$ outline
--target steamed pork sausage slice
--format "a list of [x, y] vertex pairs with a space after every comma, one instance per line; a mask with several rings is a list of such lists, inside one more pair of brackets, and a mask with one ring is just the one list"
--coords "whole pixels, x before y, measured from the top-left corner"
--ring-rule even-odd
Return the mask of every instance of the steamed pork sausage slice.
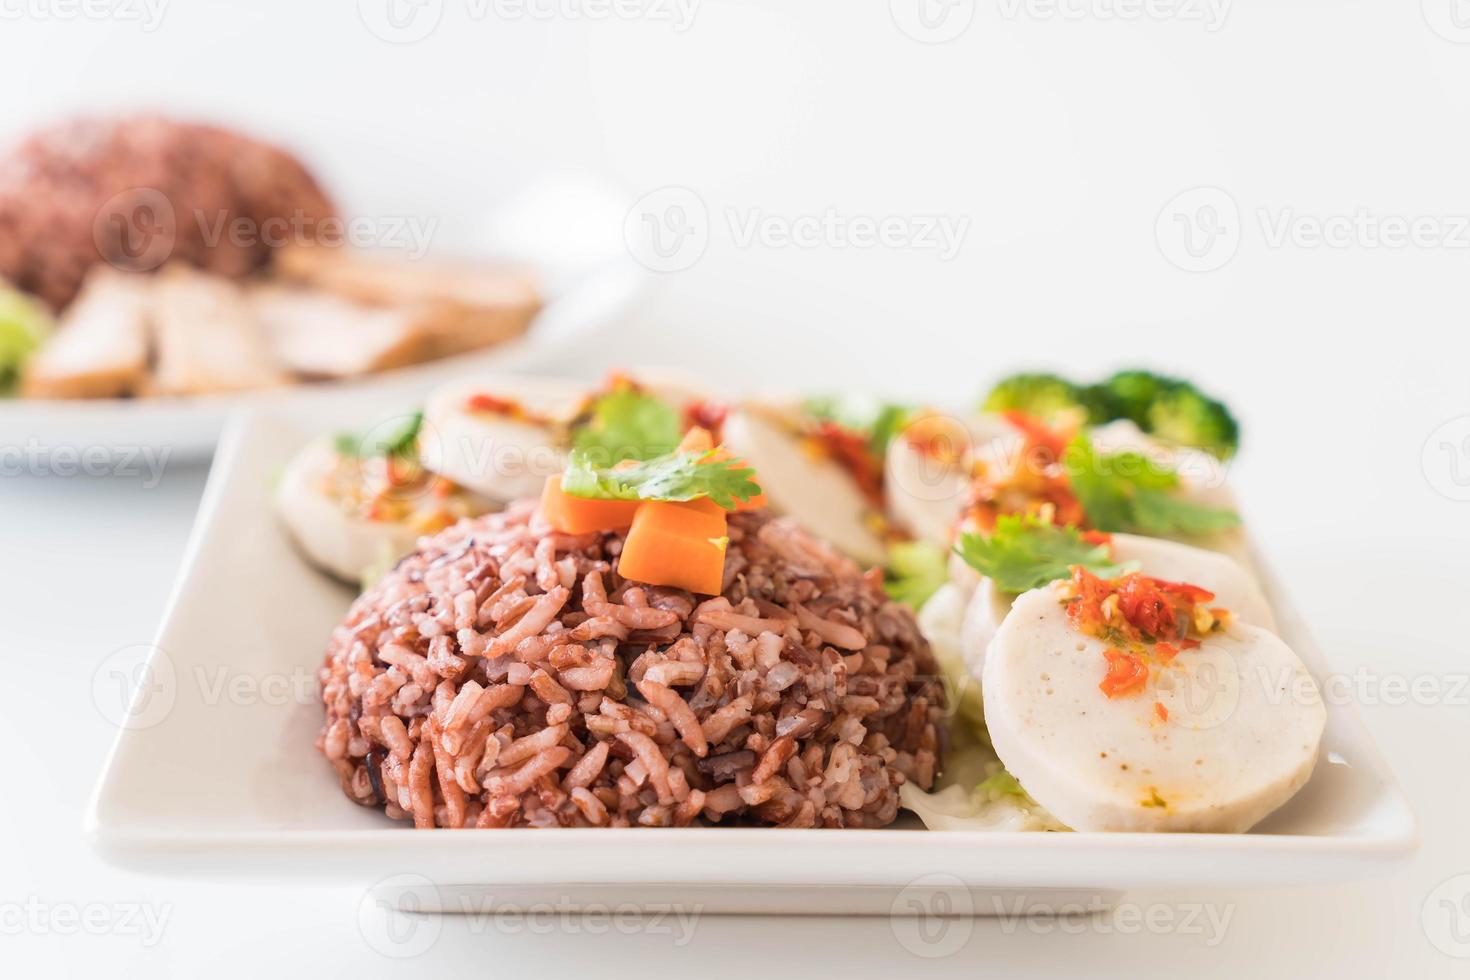
[[870, 500], [841, 465], [806, 446], [801, 435], [782, 423], [774, 411], [752, 408], [732, 411], [725, 420], [723, 434], [726, 447], [756, 470], [768, 504], [778, 512], [787, 515], [865, 566], [881, 565], [886, 557], [883, 539], [874, 527], [882, 521]]
[[[1241, 621], [1275, 632], [1275, 616], [1254, 575], [1246, 568], [1225, 554], [1168, 540], [1127, 534], [1115, 534], [1110, 536], [1113, 560], [1119, 564], [1135, 563], [1144, 574], [1166, 580], [1192, 583], [1214, 593], [1217, 605], [1230, 609]], [[966, 664], [977, 677], [982, 673], [987, 649], [1010, 610], [1014, 596], [998, 589], [990, 579], [982, 578], [970, 597], [961, 626], [960, 640]]]
[[307, 560], [341, 581], [357, 585], [371, 569], [385, 567], [412, 550], [419, 536], [443, 529], [462, 517], [476, 515], [495, 509], [492, 504], [421, 469], [414, 460], [383, 457], [359, 458], [340, 454], [331, 438], [320, 439], [303, 448], [287, 465], [276, 491], [276, 511]]
[[[986, 722], [995, 749], [1006, 767], [1038, 802], [1073, 830], [1244, 832], [1284, 803], [1306, 783], [1315, 765], [1326, 715], [1316, 684], [1294, 652], [1275, 634], [1240, 621], [1208, 633], [1195, 648], [1183, 650], [1163, 663], [1141, 658], [1142, 678], [1113, 666], [1118, 651], [1103, 640], [1074, 628], [1065, 610], [1060, 583], [1020, 595], [994, 639], [985, 660], [983, 690]], [[1111, 696], [1102, 688], [1121, 674]]]
[[548, 378], [501, 376], [451, 384], [434, 391], [426, 405], [420, 455], [425, 467], [481, 495], [502, 503], [539, 493], [547, 478], [565, 466], [566, 427], [583, 401], [585, 389], [575, 383]]
[[1016, 442], [1015, 432], [998, 416], [980, 416], [964, 420], [940, 415], [929, 415], [918, 418], [890, 441], [884, 460], [884, 485], [889, 516], [914, 537], [947, 548], [963, 511], [969, 493], [971, 472], [977, 447], [986, 452], [999, 452], [999, 447]]

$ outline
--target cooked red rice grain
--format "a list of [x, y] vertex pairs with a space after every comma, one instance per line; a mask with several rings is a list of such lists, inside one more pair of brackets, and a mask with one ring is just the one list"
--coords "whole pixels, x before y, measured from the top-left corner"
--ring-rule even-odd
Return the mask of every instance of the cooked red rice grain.
[[466, 521], [429, 539], [356, 602], [331, 639], [320, 675], [325, 718], [318, 742], [350, 799], [421, 827], [670, 826], [739, 821], [798, 827], [880, 827], [896, 819], [899, 787], [907, 779], [929, 789], [940, 765], [943, 692], [930, 651], [909, 612], [886, 599], [878, 580], [786, 521], [755, 512], [731, 515], [725, 594], [713, 598], [628, 582], [617, 574], [620, 534], [559, 535], [536, 519], [532, 502], [522, 502], [499, 514]]

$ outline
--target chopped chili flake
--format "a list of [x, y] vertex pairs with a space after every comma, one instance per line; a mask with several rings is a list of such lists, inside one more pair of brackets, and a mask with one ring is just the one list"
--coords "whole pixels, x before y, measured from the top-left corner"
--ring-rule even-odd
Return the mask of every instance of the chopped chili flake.
[[1055, 459], [1060, 459], [1066, 445], [1070, 438], [1070, 433], [1052, 429], [1040, 420], [1019, 411], [1013, 410], [1002, 413], [1008, 423], [1021, 432], [1026, 441], [1038, 448], [1044, 450]]
[[955, 420], [942, 416], [928, 416], [912, 422], [902, 433], [903, 440], [917, 452], [928, 459], [944, 464], [951, 464], [960, 460], [970, 445], [969, 435]]
[[1107, 672], [1099, 687], [1109, 699], [1143, 690], [1150, 672], [1140, 656], [1110, 647], [1103, 652], [1108, 666]]
[[[1071, 579], [1061, 586], [1066, 618], [1075, 630], [1102, 639], [1110, 645], [1104, 652], [1109, 668], [1100, 688], [1110, 698], [1143, 689], [1149, 676], [1149, 663], [1169, 664], [1183, 651], [1200, 647], [1200, 636], [1219, 628], [1219, 622], [1229, 611], [1211, 610], [1200, 604], [1214, 599], [1213, 593], [1193, 585], [1163, 581], [1132, 572], [1111, 580], [1104, 580], [1081, 566], [1073, 566]], [[1160, 704], [1161, 720], [1167, 720], [1167, 713]]]
[[999, 460], [978, 466], [963, 521], [983, 532], [993, 531], [998, 516], [1025, 515], [1060, 525], [1084, 527], [1086, 515], [1071, 488], [1061, 457], [1069, 434], [1051, 430], [1035, 419], [1012, 412], [1007, 419], [1022, 432], [1022, 443], [1018, 451]]
[[473, 395], [466, 401], [466, 410], [513, 416], [519, 411], [519, 405], [514, 401], [487, 394], [482, 393]]
[[1167, 707], [1161, 702], [1156, 701], [1154, 704], [1154, 712], [1156, 716], [1160, 721], [1165, 722], [1169, 721], [1169, 713]]

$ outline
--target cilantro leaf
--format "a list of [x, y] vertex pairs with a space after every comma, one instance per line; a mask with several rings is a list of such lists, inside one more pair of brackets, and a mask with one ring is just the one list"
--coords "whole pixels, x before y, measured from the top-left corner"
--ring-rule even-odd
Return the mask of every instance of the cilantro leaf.
[[1134, 531], [1145, 534], [1204, 534], [1237, 526], [1240, 518], [1234, 511], [1199, 504], [1176, 495], [1180, 485], [1178, 474], [1158, 464], [1141, 453], [1129, 450], [1113, 453], [1099, 453], [1085, 435], [1078, 435], [1067, 446], [1063, 459], [1071, 488], [1081, 504], [1090, 526], [1103, 531]]
[[994, 581], [1004, 592], [1021, 593], [1068, 576], [1071, 566], [1080, 565], [1103, 577], [1113, 577], [1127, 570], [1126, 566], [1114, 563], [1107, 545], [1089, 543], [1075, 527], [1060, 527], [1033, 517], [1006, 515], [999, 518], [991, 535], [965, 533], [961, 537], [954, 550], [971, 566]]
[[572, 446], [589, 454], [600, 465], [609, 466], [626, 459], [644, 460], [670, 453], [678, 444], [681, 437], [680, 419], [675, 409], [659, 399], [631, 388], [613, 390], [597, 398], [590, 407], [587, 420], [573, 429]]
[[895, 543], [889, 549], [884, 588], [892, 599], [918, 611], [948, 580], [946, 553], [940, 548], [928, 542], [914, 541]]
[[913, 415], [914, 407], [904, 404], [884, 402], [868, 397], [851, 394], [812, 397], [804, 401], [803, 408], [806, 413], [819, 420], [830, 421], [866, 436], [869, 450], [882, 460], [891, 441], [906, 425]]
[[340, 455], [367, 459], [380, 456], [408, 456], [413, 454], [423, 422], [423, 412], [414, 412], [396, 425], [380, 433], [377, 426], [366, 434], [340, 433], [335, 436], [333, 444], [336, 452]]
[[574, 448], [562, 478], [562, 490], [569, 495], [594, 499], [685, 501], [707, 496], [724, 509], [734, 509], [736, 500], [745, 501], [758, 495], [762, 489], [753, 481], [754, 471], [735, 460], [716, 458], [715, 452], [671, 452], [647, 460], [628, 462], [612, 467], [601, 466], [592, 453]]
[[1156, 534], [1179, 533], [1189, 535], [1204, 535], [1240, 526], [1240, 518], [1236, 512], [1223, 508], [1210, 507], [1154, 490], [1139, 490], [1134, 500], [1133, 513], [1134, 524], [1141, 532]]

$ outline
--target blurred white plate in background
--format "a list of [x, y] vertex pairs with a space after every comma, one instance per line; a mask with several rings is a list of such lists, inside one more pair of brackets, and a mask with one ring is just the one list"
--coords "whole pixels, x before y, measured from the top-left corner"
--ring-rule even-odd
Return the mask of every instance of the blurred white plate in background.
[[60, 475], [88, 460], [116, 460], [143, 452], [176, 460], [204, 457], [212, 451], [231, 410], [257, 408], [320, 419], [325, 426], [354, 425], [381, 404], [410, 404], [447, 379], [492, 370], [536, 370], [556, 367], [557, 356], [580, 339], [614, 327], [631, 314], [651, 279], [624, 250], [619, 232], [626, 205], [615, 188], [587, 177], [565, 177], [538, 182], [514, 197], [488, 219], [482, 257], [530, 269], [542, 285], [547, 303], [521, 338], [495, 347], [345, 381], [308, 383], [275, 390], [189, 397], [79, 400], [0, 399], [0, 447], [17, 447], [25, 464], [54, 469]]

